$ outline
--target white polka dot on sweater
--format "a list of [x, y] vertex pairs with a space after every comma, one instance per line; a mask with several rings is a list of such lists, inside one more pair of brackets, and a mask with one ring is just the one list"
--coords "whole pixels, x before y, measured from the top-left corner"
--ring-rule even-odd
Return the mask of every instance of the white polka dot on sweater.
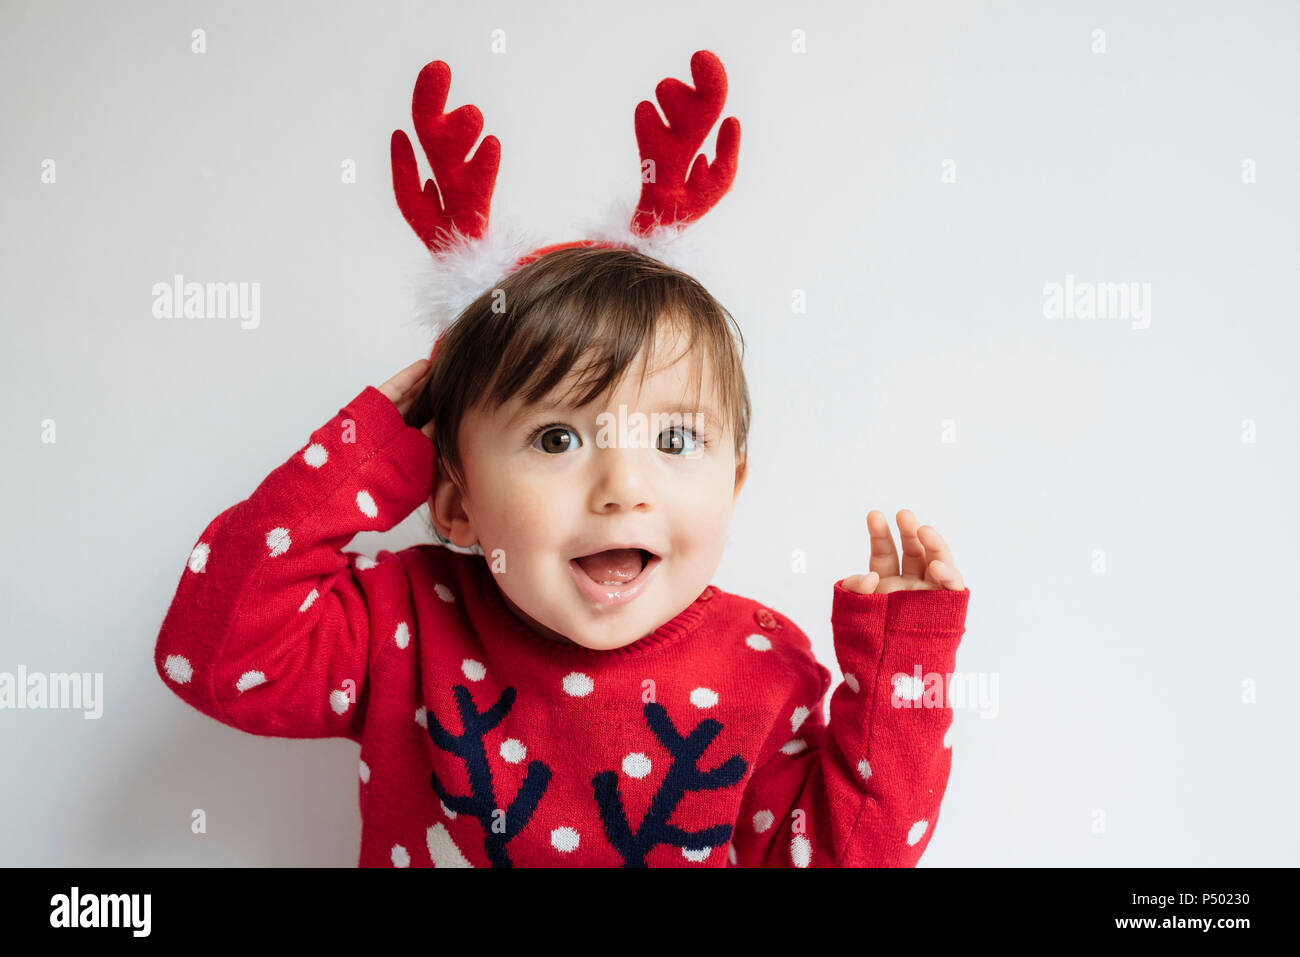
[[809, 840], [804, 835], [795, 835], [792, 839], [790, 848], [791, 862], [795, 867], [806, 868], [811, 863], [812, 849]]
[[375, 501], [368, 491], [364, 490], [359, 490], [356, 495], [356, 504], [360, 511], [367, 517], [373, 519], [378, 515], [378, 510]]
[[718, 701], [718, 696], [716, 692], [708, 688], [702, 687], [698, 687], [690, 692], [689, 699], [694, 706], [701, 709], [713, 707]]
[[443, 602], [451, 603], [455, 601], [454, 593], [445, 584], [437, 583], [434, 588], [435, 593]]
[[511, 738], [502, 742], [499, 751], [501, 757], [508, 763], [514, 764], [522, 762], [526, 756], [526, 747], [522, 742], [515, 738]]
[[852, 692], [857, 693], [859, 692], [860, 688], [858, 680], [855, 674], [851, 673], [844, 673], [844, 682]]
[[769, 829], [773, 823], [775, 819], [773, 812], [767, 809], [758, 811], [753, 814], [752, 821], [754, 829], [757, 833], [762, 833]]
[[801, 738], [794, 738], [781, 747], [781, 752], [790, 755], [798, 754], [806, 749], [807, 745], [806, 741]]
[[358, 554], [353, 562], [358, 571], [364, 571], [376, 567], [376, 562], [369, 556]]
[[920, 841], [926, 831], [929, 823], [925, 820], [918, 820], [910, 829], [907, 838], [908, 845], [913, 846]]
[[563, 690], [569, 695], [575, 697], [583, 697], [591, 693], [594, 688], [593, 680], [587, 674], [580, 672], [571, 672], [563, 678], [562, 683]]
[[857, 770], [864, 780], [864, 781], [869, 779], [872, 773], [868, 760], [864, 759], [857, 764]]
[[792, 732], [797, 732], [799, 728], [809, 716], [811, 712], [807, 707], [799, 706], [794, 709], [791, 718]]
[[423, 705], [416, 709], [414, 716], [415, 722], [423, 728], [427, 729], [427, 707]]
[[924, 682], [920, 679], [910, 675], [898, 674], [893, 677], [894, 695], [903, 700], [917, 700], [921, 698], [924, 692]]
[[314, 602], [319, 595], [318, 590], [313, 588], [308, 594], [298, 609], [301, 612], [307, 610]]
[[278, 527], [268, 532], [266, 536], [266, 543], [272, 557], [278, 556], [286, 552], [290, 546], [291, 542], [290, 534], [288, 528]]
[[453, 811], [440, 799], [439, 803], [446, 816], [451, 820], [455, 820], [457, 816], [457, 812]]
[[335, 690], [330, 693], [329, 700], [331, 708], [338, 714], [341, 715], [346, 712], [351, 703], [347, 692], [343, 690]]
[[486, 676], [486, 668], [482, 663], [470, 658], [467, 658], [462, 661], [462, 671], [467, 678], [472, 681], [480, 681]]
[[205, 573], [206, 565], [210, 552], [210, 546], [205, 543], [201, 542], [195, 546], [190, 555], [188, 562], [188, 568], [195, 573]]
[[370, 779], [370, 769], [365, 760], [359, 760], [359, 776], [362, 783], [368, 783]]
[[319, 468], [324, 465], [328, 458], [328, 453], [324, 446], [318, 443], [313, 443], [304, 450], [303, 458], [306, 463], [313, 468]]
[[404, 621], [398, 623], [394, 635], [394, 640], [396, 644], [400, 649], [404, 649], [408, 646], [410, 638], [410, 632], [409, 625]]
[[246, 672], [240, 676], [236, 683], [237, 690], [242, 693], [250, 688], [266, 683], [267, 680], [265, 674], [260, 671], [252, 670]]
[[550, 836], [552, 846], [557, 850], [563, 853], [569, 853], [578, 848], [580, 839], [578, 832], [571, 827], [561, 827], [553, 829]]
[[771, 641], [765, 636], [758, 634], [752, 634], [745, 639], [746, 645], [750, 648], [757, 651], [765, 651], [771, 649]]
[[178, 683], [187, 683], [193, 678], [193, 667], [186, 657], [179, 655], [169, 655], [164, 662], [164, 668], [169, 678]]
[[431, 860], [435, 868], [445, 868], [449, 867], [464, 868], [471, 868], [472, 866], [462, 853], [451, 837], [450, 833], [441, 822], [429, 827], [426, 833], [426, 842]]
[[728, 860], [733, 865], [737, 865], [737, 857], [734, 844], [728, 844]]
[[390, 855], [392, 862], [395, 867], [404, 868], [409, 866], [410, 862], [410, 856], [408, 851], [400, 844], [395, 844], [392, 849]]
[[648, 756], [642, 753], [633, 753], [626, 756], [622, 763], [622, 770], [627, 776], [638, 779], [646, 777], [651, 772], [651, 762]]
[[711, 846], [699, 849], [682, 848], [681, 852], [684, 858], [695, 863], [706, 861], [712, 850]]
[[950, 722], [948, 729], [946, 730], [942, 741], [943, 747], [947, 748], [951, 748], [952, 745], [951, 738], [955, 722]]

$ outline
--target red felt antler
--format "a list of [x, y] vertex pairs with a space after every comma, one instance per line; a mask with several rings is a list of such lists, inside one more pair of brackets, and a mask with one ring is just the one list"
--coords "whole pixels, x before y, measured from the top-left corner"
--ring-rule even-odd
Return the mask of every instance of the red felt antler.
[[488, 135], [468, 162], [465, 157], [483, 130], [483, 116], [475, 105], [465, 105], [448, 114], [445, 110], [451, 79], [449, 66], [441, 60], [425, 64], [416, 81], [412, 101], [412, 112], [416, 133], [432, 169], [434, 178], [426, 181], [422, 190], [412, 145], [404, 131], [395, 130], [390, 141], [394, 192], [400, 209], [410, 226], [431, 250], [448, 244], [451, 228], [471, 239], [481, 238], [487, 229], [491, 198], [500, 161], [500, 144], [495, 136]]
[[[635, 112], [635, 131], [642, 159], [643, 178], [641, 195], [631, 228], [640, 235], [647, 235], [659, 226], [682, 225], [694, 221], [712, 208], [730, 187], [736, 174], [740, 127], [735, 116], [724, 120], [718, 132], [716, 157], [712, 165], [698, 152], [722, 111], [727, 91], [726, 75], [720, 60], [709, 50], [696, 51], [690, 63], [694, 89], [673, 78], [666, 78], [656, 86], [656, 95], [669, 124], [664, 125], [650, 100], [639, 102]], [[646, 160], [653, 162], [647, 171]]]

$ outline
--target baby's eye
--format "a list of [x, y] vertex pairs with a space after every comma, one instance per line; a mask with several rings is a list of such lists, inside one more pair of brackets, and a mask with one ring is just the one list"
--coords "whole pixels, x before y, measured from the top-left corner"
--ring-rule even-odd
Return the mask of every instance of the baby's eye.
[[556, 454], [568, 451], [581, 446], [581, 440], [571, 428], [557, 424], [553, 424], [540, 427], [534, 432], [529, 444], [548, 454]]
[[[698, 451], [696, 444], [700, 441], [693, 430], [677, 426], [673, 426], [663, 431], [660, 435], [660, 450], [676, 455], [686, 455]], [[665, 446], [665, 437], [667, 437], [667, 443]]]

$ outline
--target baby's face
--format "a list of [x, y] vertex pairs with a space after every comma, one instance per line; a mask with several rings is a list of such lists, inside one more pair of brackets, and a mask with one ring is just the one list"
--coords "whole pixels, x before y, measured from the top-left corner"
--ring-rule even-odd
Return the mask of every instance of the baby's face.
[[[440, 531], [459, 547], [479, 543], [509, 608], [540, 635], [600, 650], [619, 648], [646, 636], [688, 607], [711, 581], [721, 559], [733, 507], [745, 477], [738, 472], [730, 422], [724, 421], [707, 362], [702, 370], [700, 407], [689, 409], [691, 360], [684, 355], [646, 379], [638, 395], [644, 354], [635, 361], [613, 396], [578, 409], [557, 404], [577, 378], [572, 373], [544, 401], [529, 407], [517, 397], [493, 413], [474, 408], [462, 421], [459, 440], [467, 489], [463, 497], [440, 470], [432, 508]], [[648, 564], [590, 561], [580, 564], [574, 560], [625, 543], [638, 544], [656, 555]], [[656, 345], [656, 366], [677, 356], [682, 345], [668, 339]], [[603, 585], [590, 576], [606, 581], [631, 579], [627, 584]], [[646, 425], [639, 436], [634, 428], [641, 417]], [[692, 413], [669, 420], [671, 412]]]

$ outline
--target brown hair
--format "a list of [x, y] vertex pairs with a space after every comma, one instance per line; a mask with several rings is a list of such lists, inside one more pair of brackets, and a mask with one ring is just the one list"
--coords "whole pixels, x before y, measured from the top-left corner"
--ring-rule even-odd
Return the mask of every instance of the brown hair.
[[466, 488], [457, 439], [462, 416], [477, 405], [497, 409], [518, 395], [529, 405], [545, 398], [589, 351], [578, 382], [587, 386], [572, 403], [582, 406], [615, 388], [638, 355], [647, 351], [641, 382], [651, 371], [655, 339], [661, 327], [685, 332], [693, 360], [694, 396], [700, 395], [703, 358], [707, 356], [717, 380], [723, 416], [729, 420], [738, 464], [745, 464], [751, 405], [743, 369], [744, 339], [734, 319], [695, 278], [632, 249], [584, 247], [554, 251], [511, 273], [465, 308], [448, 328], [434, 358], [424, 389], [405, 415], [406, 424], [419, 427], [432, 420], [439, 465], [459, 488]]

